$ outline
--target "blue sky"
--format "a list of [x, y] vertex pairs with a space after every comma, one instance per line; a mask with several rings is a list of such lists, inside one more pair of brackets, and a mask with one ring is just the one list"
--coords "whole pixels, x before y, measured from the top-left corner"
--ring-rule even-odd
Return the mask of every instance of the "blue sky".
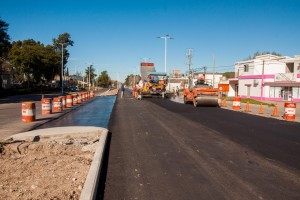
[[29, 0], [18, 1], [14, 0], [0, 0], [0, 18], [10, 24], [8, 32], [12, 41], [32, 38], [45, 44], [51, 44], [53, 38], [64, 32], [69, 32], [75, 46], [69, 47], [70, 57], [67, 66], [70, 72], [82, 71], [92, 62], [99, 73], [104, 70], [108, 71], [111, 78], [123, 81], [128, 74], [139, 74], [139, 63], [145, 58], [154, 63], [157, 71], [164, 71], [164, 40], [155, 37], [170, 34], [174, 39], [168, 41], [167, 72], [177, 69], [187, 71], [187, 60], [186, 53], [188, 48], [193, 48], [192, 68], [207, 66], [208, 71], [212, 71], [212, 57], [215, 57], [216, 72], [233, 71], [233, 64], [247, 57], [257, 51], [275, 51], [287, 56], [300, 55], [300, 28], [299, 24], [300, 16], [300, 0], [171, 0], [102, 0], [94, 1], [84, 0], [80, 1], [74, 0], [53, 0], [49, 1]]

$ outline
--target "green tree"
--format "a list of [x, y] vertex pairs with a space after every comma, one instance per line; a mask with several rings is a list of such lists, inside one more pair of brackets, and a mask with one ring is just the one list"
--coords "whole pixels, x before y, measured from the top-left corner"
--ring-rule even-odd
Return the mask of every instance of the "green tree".
[[256, 52], [251, 56], [249, 56], [245, 59], [243, 60], [248, 60], [255, 59], [257, 56], [269, 54], [279, 56], [283, 56], [281, 54], [274, 51], [272, 53], [268, 51], [265, 51], [261, 53], [258, 51]]
[[7, 59], [8, 53], [11, 46], [10, 42], [10, 38], [8, 34], [7, 33], [9, 25], [10, 24], [8, 24], [0, 18], [0, 91], [2, 88], [2, 66], [3, 62]]
[[51, 81], [58, 72], [58, 67], [60, 63], [59, 60], [59, 55], [55, 51], [53, 46], [49, 45], [45, 47], [42, 43], [29, 39], [30, 40], [18, 41], [12, 43], [12, 47], [9, 54], [10, 61], [12, 65], [13, 71], [18, 72], [18, 78], [26, 76], [26, 80], [22, 80], [28, 82], [27, 86], [29, 87], [31, 82], [36, 84], [41, 83], [44, 81]]
[[91, 66], [90, 64], [90, 67], [89, 65], [85, 71], [85, 76], [88, 77], [89, 83], [90, 84], [92, 85], [93, 81], [94, 83], [95, 78], [97, 75], [95, 73], [95, 69], [92, 64]]
[[61, 68], [61, 56], [55, 52], [55, 50], [54, 46], [50, 45], [47, 45], [43, 50], [43, 61], [42, 59], [43, 65], [43, 73], [44, 77], [48, 82], [54, 79], [55, 75], [60, 74]]
[[12, 48], [9, 54], [11, 64], [15, 67], [18, 72], [22, 75], [24, 74], [27, 78], [28, 86], [29, 87], [30, 80], [35, 67], [33, 65], [35, 64], [36, 58], [33, 45], [35, 44], [35, 41], [31, 40], [24, 40], [23, 42], [21, 41], [17, 41], [12, 43]]
[[223, 73], [223, 76], [227, 78], [227, 79], [231, 78], [235, 78], [235, 72], [227, 72]]
[[107, 75], [107, 71], [102, 71], [100, 76], [98, 77], [97, 82], [100, 87], [109, 87], [107, 86], [111, 85], [111, 80], [108, 74]]
[[131, 74], [127, 76], [125, 80], [125, 83], [123, 83], [127, 86], [131, 86], [133, 87], [137, 82], [141, 80], [141, 76], [139, 75], [135, 75]]
[[[62, 33], [64, 34], [60, 34], [57, 39], [55, 38], [53, 38], [53, 46], [55, 47], [57, 54], [58, 52], [61, 56], [63, 50], [63, 72], [65, 69], [65, 65], [67, 64], [69, 56], [70, 55], [67, 49], [68, 46], [73, 46], [74, 44], [74, 43], [71, 39], [71, 37], [69, 33]], [[62, 87], [62, 76], [64, 75], [60, 73], [60, 84]]]

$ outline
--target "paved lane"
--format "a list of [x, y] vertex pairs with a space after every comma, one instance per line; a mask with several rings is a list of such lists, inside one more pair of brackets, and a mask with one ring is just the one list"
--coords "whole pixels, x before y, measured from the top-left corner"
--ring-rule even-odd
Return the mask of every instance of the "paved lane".
[[82, 106], [62, 117], [38, 127], [38, 129], [45, 128], [64, 126], [91, 126], [102, 127], [106, 128], [110, 117], [111, 112], [115, 102], [116, 96], [103, 96], [101, 97], [94, 97], [96, 98], [91, 100], [93, 101], [87, 103], [87, 104]]
[[111, 133], [106, 177], [103, 192], [98, 194], [100, 199], [201, 199], [300, 199], [300, 190], [299, 143], [299, 125], [294, 123], [277, 121], [216, 108], [205, 108], [201, 107], [196, 109], [192, 106], [184, 105], [160, 99], [146, 99], [139, 102], [125, 95], [125, 99], [118, 98], [108, 127]]
[[196, 122], [222, 134], [231, 140], [250, 148], [268, 159], [288, 165], [293, 168], [300, 169], [300, 124], [298, 123], [256, 116], [245, 113], [236, 112], [229, 110], [217, 109], [210, 107], [199, 107], [194, 110], [194, 107], [189, 105], [177, 106], [172, 103], [169, 103], [165, 101], [158, 101], [158, 99], [151, 99], [150, 101], [161, 107], [170, 111], [178, 113], [183, 117], [189, 120]]

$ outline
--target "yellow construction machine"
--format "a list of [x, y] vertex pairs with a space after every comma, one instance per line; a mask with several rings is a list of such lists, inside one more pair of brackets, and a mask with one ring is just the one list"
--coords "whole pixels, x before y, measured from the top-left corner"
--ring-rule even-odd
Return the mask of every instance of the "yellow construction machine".
[[149, 97], [156, 96], [164, 98], [167, 97], [166, 88], [166, 87], [168, 83], [168, 78], [166, 73], [162, 72], [149, 72], [147, 79], [148, 80], [144, 82], [143, 90], [142, 91], [142, 97]]

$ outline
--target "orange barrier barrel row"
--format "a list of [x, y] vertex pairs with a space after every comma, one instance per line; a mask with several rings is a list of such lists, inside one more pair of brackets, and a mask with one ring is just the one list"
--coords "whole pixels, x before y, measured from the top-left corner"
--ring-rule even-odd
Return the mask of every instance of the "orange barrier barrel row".
[[73, 96], [71, 95], [67, 95], [66, 98], [66, 107], [72, 107], [73, 105]]
[[31, 122], [35, 121], [36, 117], [36, 107], [34, 102], [23, 102], [22, 105], [22, 121], [25, 122]]
[[292, 102], [287, 102], [285, 103], [284, 104], [284, 119], [293, 121], [294, 119], [295, 121], [296, 109], [296, 103]]
[[239, 110], [241, 106], [241, 98], [239, 97], [234, 97], [233, 104], [232, 106], [233, 110]]
[[49, 114], [53, 113], [52, 112], [52, 99], [50, 98], [42, 98], [41, 103], [42, 101], [42, 115]]
[[54, 97], [53, 100], [53, 112], [61, 112], [62, 110], [62, 105], [61, 98], [58, 97]]

